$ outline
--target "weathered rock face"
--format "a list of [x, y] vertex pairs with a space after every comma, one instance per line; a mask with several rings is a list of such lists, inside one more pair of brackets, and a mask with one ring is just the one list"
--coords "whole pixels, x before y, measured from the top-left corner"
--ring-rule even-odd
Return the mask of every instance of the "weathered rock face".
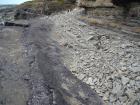
[[140, 17], [140, 3], [133, 3], [132, 2], [131, 7], [129, 11], [129, 15], [132, 17]]
[[84, 0], [79, 0], [78, 2], [78, 6], [87, 7], [112, 7], [113, 5], [112, 0], [94, 0], [90, 1]]
[[115, 5], [120, 6], [124, 8], [124, 13], [128, 14], [127, 15], [127, 16], [134, 17], [139, 17], [140, 15], [139, 16], [140, 12], [140, 1], [138, 0], [112, 0], [112, 3]]
[[103, 15], [107, 16], [122, 17], [139, 17], [140, 15], [140, 1], [136, 0], [131, 1], [133, 0], [78, 0], [78, 6], [86, 8], [88, 14], [96, 16], [100, 16], [98, 15], [105, 16]]
[[132, 3], [136, 2], [140, 2], [139, 0], [79, 0], [78, 3], [79, 6], [92, 7], [112, 7], [113, 5], [124, 6], [125, 6]]

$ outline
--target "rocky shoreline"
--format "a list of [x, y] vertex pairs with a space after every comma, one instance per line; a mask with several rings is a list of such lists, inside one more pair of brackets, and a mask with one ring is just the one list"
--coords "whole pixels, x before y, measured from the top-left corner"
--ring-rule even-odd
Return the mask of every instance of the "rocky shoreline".
[[[98, 8], [94, 9], [81, 8], [77, 8], [67, 11], [63, 11], [54, 15], [44, 16], [40, 15], [41, 17], [30, 19], [30, 22], [27, 17], [34, 16], [35, 11], [25, 8], [20, 11], [16, 11], [12, 9], [0, 12], [0, 21], [6, 23], [7, 25], [0, 27], [0, 105], [103, 105], [140, 105], [140, 33], [140, 24], [139, 17], [136, 19], [125, 20], [125, 22], [119, 20], [121, 23], [114, 23], [115, 16], [119, 16], [118, 14], [112, 17], [112, 15], [116, 9], [115, 8], [109, 13], [110, 8]], [[134, 26], [138, 26], [137, 30], [133, 31]], [[17, 18], [20, 20], [15, 20], [15, 13]], [[108, 2], [109, 0], [104, 0]], [[112, 9], [112, 5], [110, 5]]]

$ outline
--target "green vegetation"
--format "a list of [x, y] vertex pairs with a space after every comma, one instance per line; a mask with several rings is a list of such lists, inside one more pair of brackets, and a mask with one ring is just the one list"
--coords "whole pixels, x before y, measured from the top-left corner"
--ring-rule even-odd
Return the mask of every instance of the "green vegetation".
[[52, 1], [46, 0], [31, 0], [33, 1], [29, 1], [22, 4], [17, 7], [20, 8], [29, 8], [34, 10], [38, 13], [45, 14], [49, 15], [49, 14], [63, 10], [70, 9], [74, 7], [75, 7], [75, 2], [72, 2], [75, 0], [66, 0], [68, 1], [60, 0], [50, 0]]
[[59, 2], [57, 3], [63, 4], [64, 2], [64, 0], [56, 0]]

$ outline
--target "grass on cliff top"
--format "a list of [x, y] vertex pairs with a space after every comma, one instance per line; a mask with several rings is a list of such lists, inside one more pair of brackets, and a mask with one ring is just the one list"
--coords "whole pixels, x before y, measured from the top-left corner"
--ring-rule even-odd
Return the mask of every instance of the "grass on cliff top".
[[33, 1], [28, 1], [23, 3], [20, 5], [19, 6], [19, 7], [30, 8], [34, 8], [38, 6], [43, 6], [41, 5], [45, 4], [46, 1], [48, 2], [46, 3], [51, 3], [49, 2], [54, 3], [60, 5], [60, 4], [64, 4], [64, 0], [55, 0], [49, 1], [45, 0], [31, 0]]

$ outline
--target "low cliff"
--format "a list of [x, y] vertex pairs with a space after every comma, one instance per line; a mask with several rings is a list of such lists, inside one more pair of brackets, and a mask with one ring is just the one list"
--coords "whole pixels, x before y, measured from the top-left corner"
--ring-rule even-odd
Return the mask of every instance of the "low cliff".
[[33, 1], [29, 1], [22, 4], [18, 6], [19, 9], [24, 8], [29, 8], [34, 10], [38, 13], [43, 14], [47, 14], [48, 15], [52, 13], [68, 9], [74, 8], [75, 6], [75, 0], [31, 0]]

